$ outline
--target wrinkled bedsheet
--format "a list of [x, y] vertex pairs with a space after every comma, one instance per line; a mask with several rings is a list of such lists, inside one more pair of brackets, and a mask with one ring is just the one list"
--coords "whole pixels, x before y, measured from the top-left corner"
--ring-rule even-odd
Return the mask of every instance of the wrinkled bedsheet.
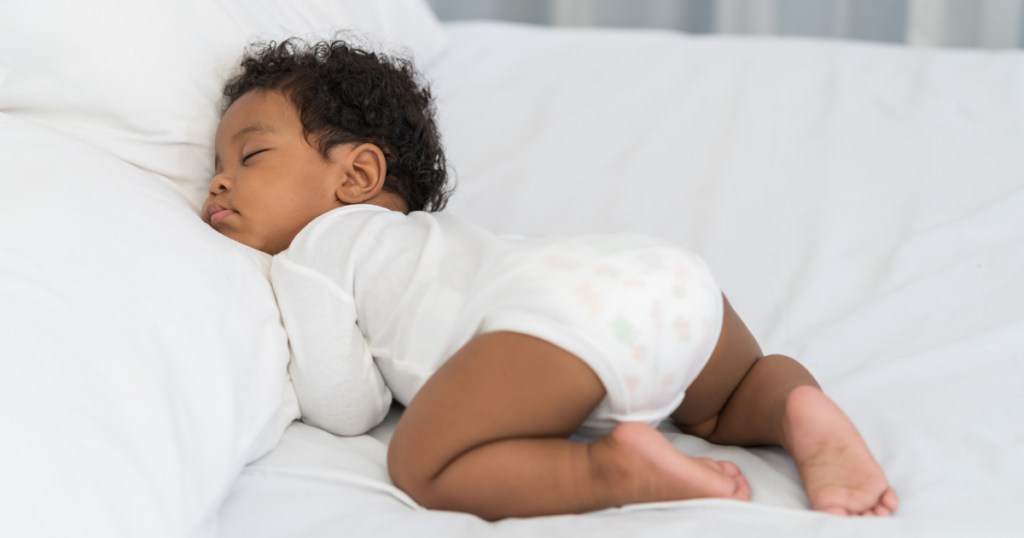
[[439, 117], [459, 185], [449, 209], [496, 232], [532, 235], [628, 231], [667, 238], [701, 254], [766, 353], [787, 353], [804, 363], [856, 424], [901, 497], [901, 508], [889, 519], [849, 519], [809, 512], [795, 469], [781, 449], [717, 447], [664, 426], [673, 443], [688, 454], [733, 460], [752, 482], [753, 502], [706, 500], [634, 506], [592, 514], [487, 523], [468, 515], [422, 510], [389, 483], [384, 465], [387, 441], [400, 409], [366, 437], [341, 438], [295, 422], [276, 450], [244, 471], [219, 514], [222, 537], [305, 536], [791, 536], [1024, 535], [1024, 313], [1024, 53], [917, 49], [830, 41], [703, 37], [655, 31], [559, 30], [492, 23], [446, 24], [452, 42], [447, 53], [425, 71], [439, 99]]

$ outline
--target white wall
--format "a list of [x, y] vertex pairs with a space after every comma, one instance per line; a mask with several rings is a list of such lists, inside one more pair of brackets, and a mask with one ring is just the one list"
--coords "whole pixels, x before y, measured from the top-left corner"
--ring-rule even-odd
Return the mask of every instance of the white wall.
[[1006, 48], [1018, 48], [1024, 45], [1024, 0], [428, 0], [442, 20], [493, 19], [563, 26], [595, 26], [667, 28], [696, 33], [766, 34], [829, 37], [903, 43], [918, 46], [940, 46]]

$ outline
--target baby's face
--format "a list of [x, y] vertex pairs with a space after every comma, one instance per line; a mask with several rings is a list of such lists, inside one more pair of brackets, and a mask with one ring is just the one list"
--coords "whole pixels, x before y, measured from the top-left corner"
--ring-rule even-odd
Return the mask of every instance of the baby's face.
[[296, 107], [280, 92], [255, 90], [245, 94], [231, 105], [222, 118], [217, 130], [215, 142], [216, 153], [215, 172], [201, 215], [202, 219], [225, 236], [272, 255], [285, 250], [301, 229], [318, 216], [343, 205], [336, 196], [337, 165], [324, 160], [303, 136], [301, 124]]

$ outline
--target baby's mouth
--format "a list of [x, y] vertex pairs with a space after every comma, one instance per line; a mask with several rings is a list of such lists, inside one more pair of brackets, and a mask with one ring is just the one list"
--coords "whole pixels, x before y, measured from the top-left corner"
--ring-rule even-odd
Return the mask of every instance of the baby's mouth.
[[215, 203], [210, 206], [208, 210], [210, 217], [210, 222], [211, 226], [223, 220], [236, 213], [234, 210], [228, 209], [218, 204]]
[[216, 224], [221, 221], [236, 213], [235, 211], [228, 209], [224, 209], [211, 214], [210, 221], [212, 225]]

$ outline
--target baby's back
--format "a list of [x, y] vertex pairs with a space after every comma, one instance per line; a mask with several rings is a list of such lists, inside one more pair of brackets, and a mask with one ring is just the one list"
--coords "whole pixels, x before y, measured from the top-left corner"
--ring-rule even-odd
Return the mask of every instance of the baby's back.
[[[322, 274], [333, 286], [330, 292], [348, 295], [355, 306], [355, 318], [375, 360], [396, 399], [406, 404], [431, 373], [473, 335], [475, 328], [467, 325], [467, 309], [473, 309], [469, 299], [493, 269], [496, 262], [507, 257], [516, 242], [495, 235], [467, 221], [450, 215], [415, 212], [408, 215], [371, 205], [353, 205], [332, 211], [316, 219], [298, 234], [289, 249], [277, 256]], [[316, 293], [312, 289], [300, 293]]]

